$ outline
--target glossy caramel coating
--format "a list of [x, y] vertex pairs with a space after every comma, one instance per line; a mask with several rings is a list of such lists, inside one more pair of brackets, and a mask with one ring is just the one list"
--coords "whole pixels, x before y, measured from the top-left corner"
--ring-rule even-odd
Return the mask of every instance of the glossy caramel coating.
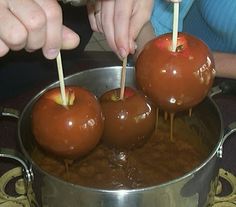
[[170, 33], [158, 37], [148, 42], [139, 56], [136, 63], [136, 77], [138, 84], [147, 96], [151, 98], [158, 108], [162, 109], [169, 112], [175, 112], [185, 110], [193, 107], [202, 101], [207, 95], [213, 83], [215, 75], [215, 67], [213, 58], [211, 52], [205, 43], [191, 35], [183, 33], [179, 33], [178, 37], [177, 50], [174, 52], [171, 51], [172, 41], [172, 34]]
[[155, 126], [155, 109], [150, 101], [141, 93], [133, 89], [129, 88], [128, 89], [130, 93], [127, 98], [127, 87], [125, 90], [125, 95], [123, 100], [119, 99], [120, 88], [112, 90], [105, 93], [101, 96], [100, 101], [105, 118], [105, 122], [104, 131], [102, 139], [105, 143], [111, 146], [116, 148], [129, 149], [143, 144], [153, 131]]
[[73, 104], [71, 105], [64, 106], [56, 102], [60, 96], [60, 88], [55, 88], [44, 93], [34, 105], [32, 113], [32, 130], [36, 140], [42, 148], [54, 154], [64, 158], [72, 159], [76, 159], [89, 153], [98, 143], [103, 132], [104, 120], [100, 104], [94, 95], [85, 89], [77, 87], [67, 87], [65, 90], [75, 94], [75, 98]]

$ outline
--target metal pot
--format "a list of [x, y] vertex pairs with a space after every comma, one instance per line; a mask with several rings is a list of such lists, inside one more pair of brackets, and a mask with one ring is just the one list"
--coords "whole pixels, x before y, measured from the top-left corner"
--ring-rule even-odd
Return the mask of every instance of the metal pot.
[[[26, 105], [19, 118], [18, 127], [18, 132], [20, 147], [27, 161], [25, 161], [17, 155], [13, 155], [8, 151], [0, 151], [1, 157], [10, 157], [19, 161], [23, 164], [27, 182], [28, 185], [32, 183], [34, 173], [36, 176], [37, 187], [40, 189], [42, 206], [59, 207], [63, 207], [67, 206], [72, 207], [158, 207], [178, 207], [200, 207], [207, 206], [213, 202], [218, 178], [219, 167], [218, 162], [222, 155], [222, 146], [226, 138], [235, 131], [236, 127], [231, 127], [231, 129], [224, 134], [222, 119], [221, 114], [217, 106], [210, 96], [205, 98], [203, 102], [197, 106], [191, 119], [185, 119], [191, 127], [196, 129], [211, 150], [211, 152], [206, 160], [199, 166], [183, 176], [160, 185], [145, 188], [128, 190], [114, 190], [94, 189], [72, 184], [61, 180], [49, 174], [41, 169], [31, 158], [30, 153], [33, 149], [35, 145], [35, 140], [31, 131], [31, 113], [32, 107], [39, 97], [48, 89], [58, 86], [58, 81], [49, 86], [44, 90], [39, 93]], [[120, 79], [121, 67], [107, 67], [105, 68], [99, 68], [83, 71], [70, 76], [65, 79], [67, 85], [78, 85], [86, 87], [99, 97], [105, 91], [110, 89], [119, 87], [120, 83]], [[135, 86], [134, 73], [134, 68], [128, 66], [127, 71], [127, 78], [126, 85], [131, 86]], [[218, 93], [217, 89], [214, 93]]]

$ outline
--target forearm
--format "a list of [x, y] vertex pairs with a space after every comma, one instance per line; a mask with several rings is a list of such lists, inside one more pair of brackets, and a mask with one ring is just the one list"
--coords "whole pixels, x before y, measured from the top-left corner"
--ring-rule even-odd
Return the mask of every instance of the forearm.
[[225, 53], [215, 52], [214, 55], [216, 70], [216, 74], [218, 77], [231, 78], [232, 78], [236, 79], [236, 54]]

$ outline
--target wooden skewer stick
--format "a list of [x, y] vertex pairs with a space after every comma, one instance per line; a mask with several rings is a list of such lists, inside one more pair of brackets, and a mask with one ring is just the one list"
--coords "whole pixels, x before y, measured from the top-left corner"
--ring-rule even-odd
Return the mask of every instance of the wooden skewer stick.
[[173, 23], [172, 41], [172, 51], [175, 52], [176, 52], [177, 44], [178, 33], [178, 29], [179, 13], [179, 2], [175, 3], [173, 3], [174, 5]]
[[125, 85], [126, 79], [126, 69], [127, 61], [127, 57], [123, 59], [123, 64], [122, 68], [121, 77], [120, 88], [121, 86], [120, 93], [120, 99], [123, 100], [124, 96]]
[[64, 77], [62, 64], [61, 55], [61, 54], [60, 51], [56, 59], [57, 63], [58, 74], [59, 78], [60, 89], [61, 93], [62, 103], [65, 107], [67, 104], [66, 97], [65, 88]]

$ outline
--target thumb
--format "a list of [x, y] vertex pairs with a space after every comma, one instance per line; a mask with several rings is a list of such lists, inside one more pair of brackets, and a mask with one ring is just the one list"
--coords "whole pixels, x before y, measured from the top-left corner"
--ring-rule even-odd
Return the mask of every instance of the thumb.
[[80, 42], [80, 38], [78, 34], [77, 34], [73, 31], [67, 27], [65, 26], [63, 26], [62, 31], [62, 45], [61, 49], [67, 50], [76, 48], [79, 44]]

